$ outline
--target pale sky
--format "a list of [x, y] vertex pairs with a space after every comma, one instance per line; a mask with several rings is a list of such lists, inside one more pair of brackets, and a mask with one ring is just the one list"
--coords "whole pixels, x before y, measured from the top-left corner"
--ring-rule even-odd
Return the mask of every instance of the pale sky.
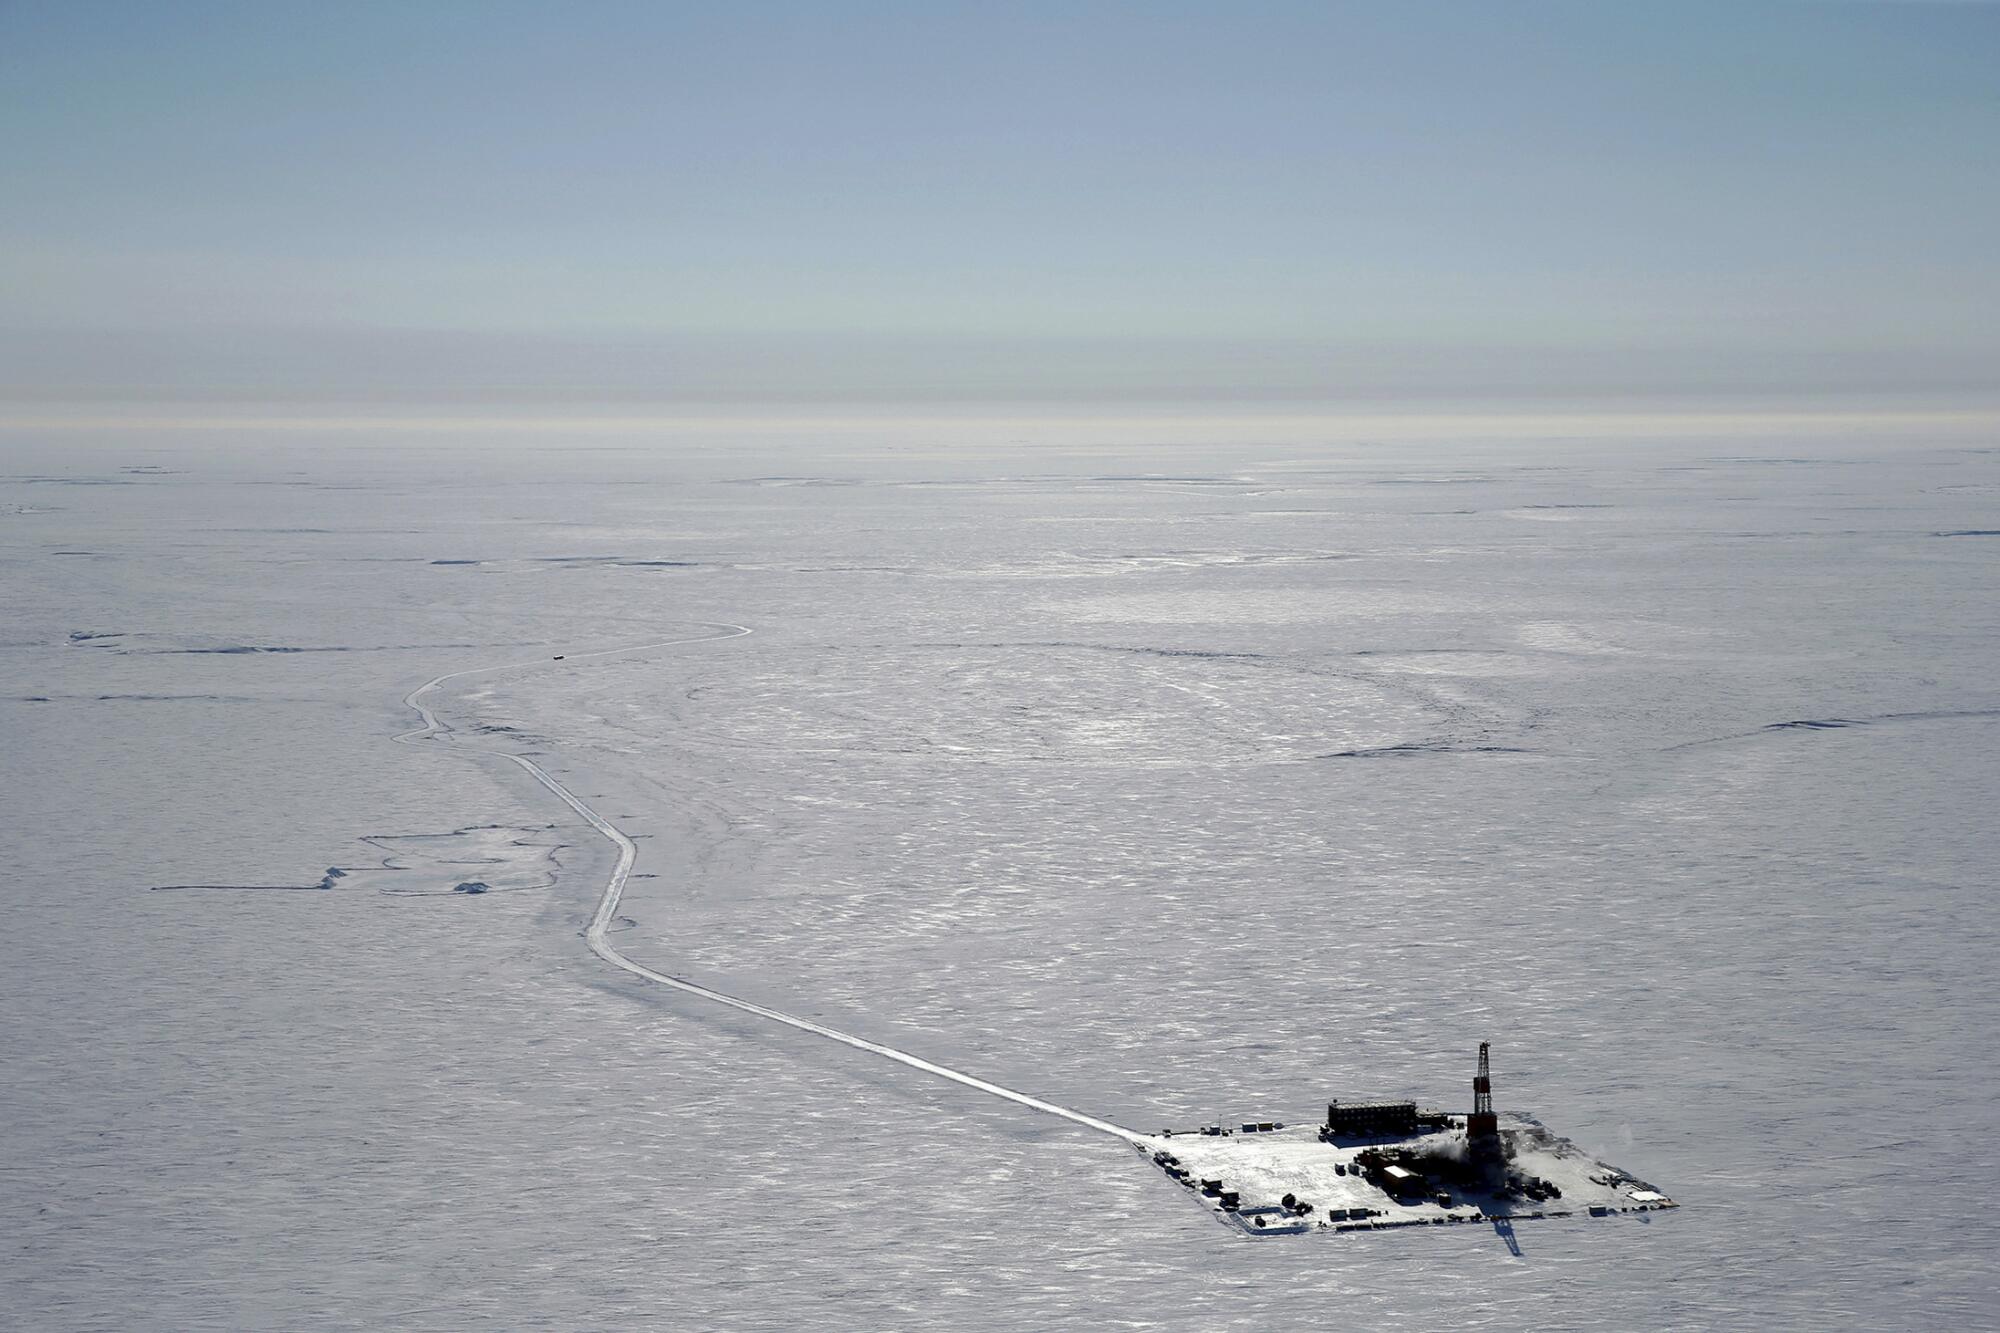
[[0, 394], [15, 400], [611, 401], [1312, 399], [1871, 394], [1940, 401], [2000, 393], [2000, 5], [1979, 4], [1423, 3], [595, 3], [0, 0]]

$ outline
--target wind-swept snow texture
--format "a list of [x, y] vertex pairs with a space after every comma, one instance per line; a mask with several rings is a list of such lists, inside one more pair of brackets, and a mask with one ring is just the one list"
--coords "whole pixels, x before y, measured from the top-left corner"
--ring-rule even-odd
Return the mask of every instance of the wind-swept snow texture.
[[[1983, 1327], [1999, 1307], [1994, 992], [2000, 548], [1995, 531], [2000, 455], [1974, 438], [1128, 446], [1079, 426], [1061, 445], [928, 425], [864, 436], [462, 441], [140, 432], [0, 440], [0, 651], [7, 929], [0, 937], [0, 1323], [36, 1328], [1229, 1327]], [[1247, 1245], [1106, 1134], [1250, 1117], [1312, 1125], [1330, 1097], [1409, 1096], [1456, 1105], [1478, 1040], [1494, 1041], [1497, 1099], [1672, 1195], [1680, 1209], [1523, 1227], [1511, 1241], [1466, 1224]], [[181, 884], [310, 890], [152, 892]]]

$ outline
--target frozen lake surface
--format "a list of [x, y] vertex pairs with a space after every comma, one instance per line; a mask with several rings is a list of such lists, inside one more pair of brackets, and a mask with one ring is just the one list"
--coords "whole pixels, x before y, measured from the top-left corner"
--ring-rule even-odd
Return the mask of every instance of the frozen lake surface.
[[[142, 431], [0, 435], [0, 735], [7, 930], [0, 937], [0, 1322], [27, 1327], [1031, 1328], [1993, 1326], [1999, 1295], [1994, 868], [2000, 861], [2000, 449], [1980, 436], [1148, 445], [1077, 435], [1027, 448], [905, 425], [873, 435], [462, 438]], [[640, 851], [610, 936], [635, 961], [1139, 1129], [1256, 1117], [1312, 1124], [1328, 1098], [1399, 1094], [1463, 1109], [1469, 1051], [1493, 1040], [1497, 1098], [1673, 1195], [1677, 1212], [1523, 1227], [1519, 1255], [1477, 1226], [1254, 1244], [1230, 1235], [1115, 1139], [619, 973], [583, 945], [615, 849], [521, 770], [471, 750], [525, 754], [633, 837]], [[537, 665], [449, 681], [429, 698], [455, 743], [403, 746], [409, 691], [438, 675], [515, 661]], [[706, 633], [725, 622], [755, 634], [593, 660], [582, 653]]]

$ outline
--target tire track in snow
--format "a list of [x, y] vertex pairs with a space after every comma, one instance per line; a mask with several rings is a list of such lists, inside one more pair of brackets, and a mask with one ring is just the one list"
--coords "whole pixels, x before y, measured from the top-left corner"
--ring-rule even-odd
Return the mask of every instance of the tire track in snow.
[[[503, 752], [474, 750], [465, 753], [508, 761], [523, 769], [615, 846], [619, 855], [584, 937], [594, 955], [633, 976], [906, 1065], [919, 1071], [1136, 1144], [1147, 1138], [1141, 1133], [928, 1060], [921, 1056], [648, 968], [618, 951], [606, 937], [637, 856], [636, 842], [530, 758]], [[422, 700], [425, 695], [445, 683], [465, 677], [546, 665], [540, 660], [476, 668], [444, 674], [425, 682], [405, 697], [404, 703], [419, 715], [424, 725], [393, 737], [398, 742], [413, 743], [440, 738], [452, 732]], [[674, 646], [746, 636], [754, 631], [745, 626], [714, 624], [720, 633], [564, 656], [572, 662], [645, 652]]]

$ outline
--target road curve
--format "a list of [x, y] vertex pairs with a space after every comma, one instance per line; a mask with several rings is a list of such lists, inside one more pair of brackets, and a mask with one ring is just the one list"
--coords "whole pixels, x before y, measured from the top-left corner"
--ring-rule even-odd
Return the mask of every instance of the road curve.
[[[464, 753], [508, 761], [522, 768], [616, 847], [618, 858], [584, 935], [591, 952], [609, 964], [645, 980], [892, 1060], [925, 1073], [1136, 1144], [1147, 1137], [1139, 1132], [924, 1059], [918, 1055], [654, 970], [620, 953], [607, 937], [638, 852], [633, 840], [530, 758], [502, 752], [472, 750]], [[540, 660], [469, 669], [434, 677], [405, 696], [405, 704], [420, 716], [423, 725], [394, 737], [399, 742], [412, 743], [439, 738], [452, 730], [423, 701], [423, 696], [447, 682], [470, 676], [546, 665]], [[753, 632], [747, 626], [715, 624], [720, 633], [565, 656], [568, 662], [638, 653], [672, 646], [745, 636]]]

